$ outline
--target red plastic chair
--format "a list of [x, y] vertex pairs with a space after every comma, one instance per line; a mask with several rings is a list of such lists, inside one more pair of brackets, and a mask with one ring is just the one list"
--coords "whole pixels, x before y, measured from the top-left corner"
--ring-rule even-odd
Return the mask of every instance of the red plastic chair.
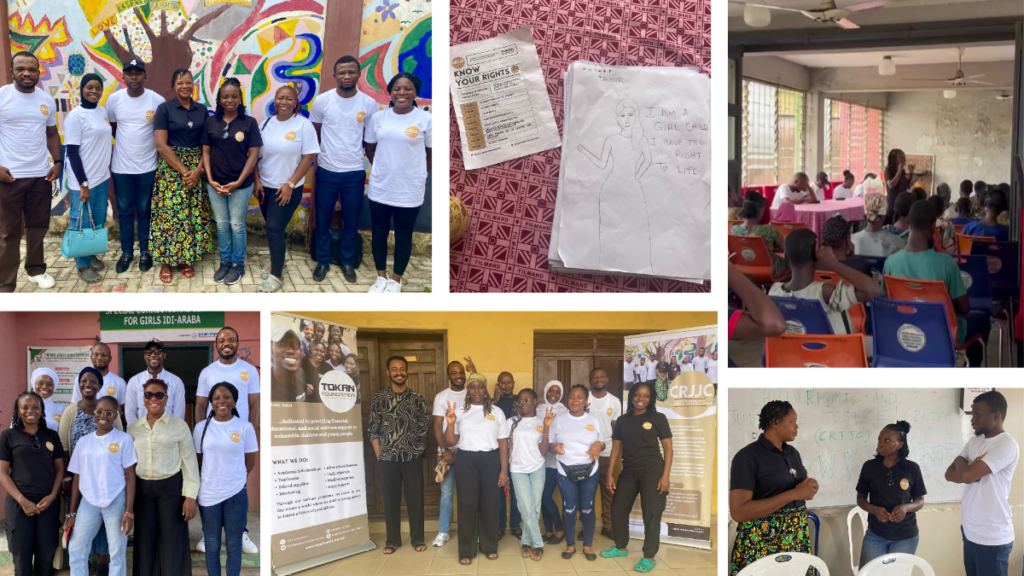
[[[923, 280], [902, 278], [885, 274], [884, 281], [888, 298], [894, 300], [940, 303], [944, 305], [954, 341], [957, 342], [957, 317], [951, 298], [944, 282], [937, 280]], [[958, 351], [967, 349], [971, 344], [980, 343], [982, 347], [982, 357], [987, 359], [985, 353], [985, 344], [982, 335], [978, 334], [968, 339], [961, 345], [955, 345]]]
[[793, 222], [777, 221], [771, 221], [771, 225], [778, 230], [784, 242], [787, 235], [798, 228], [807, 228], [806, 223], [797, 221]]
[[772, 272], [772, 255], [769, 251], [765, 240], [759, 236], [742, 236], [729, 234], [728, 247], [732, 264], [754, 282], [758, 284], [765, 285], [784, 280], [790, 276], [788, 271], [780, 277], [773, 277]]
[[767, 206], [771, 207], [779, 185], [766, 185], [762, 187], [764, 197], [767, 202]]
[[971, 254], [971, 248], [974, 241], [996, 242], [995, 237], [981, 236], [973, 236], [957, 233], [956, 238], [957, 240], [958, 254], [968, 255]]
[[852, 335], [786, 335], [766, 338], [765, 351], [765, 367], [842, 367], [867, 368], [868, 364], [863, 334]]
[[966, 228], [966, 225], [958, 224], [954, 224], [955, 233], [958, 235], [962, 234], [964, 229]]

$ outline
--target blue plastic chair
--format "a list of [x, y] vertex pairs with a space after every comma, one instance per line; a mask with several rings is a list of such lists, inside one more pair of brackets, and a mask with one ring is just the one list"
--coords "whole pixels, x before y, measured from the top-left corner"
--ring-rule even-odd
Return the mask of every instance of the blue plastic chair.
[[957, 255], [954, 256], [960, 269], [961, 276], [964, 282], [970, 302], [970, 308], [990, 315], [992, 311], [993, 298], [987, 260], [985, 256], [971, 256]]
[[876, 281], [881, 282], [884, 272], [884, 265], [887, 257], [863, 256], [857, 255], [858, 258], [868, 263], [873, 277]]
[[770, 296], [780, 310], [787, 323], [787, 334], [833, 335], [834, 331], [821, 301], [801, 298]]
[[1020, 287], [1019, 283], [1020, 263], [1017, 242], [983, 242], [979, 241], [972, 243], [971, 256], [985, 256], [992, 259], [989, 268], [991, 279], [991, 285], [993, 293], [997, 298], [1012, 297], [1018, 297]]
[[812, 521], [815, 527], [814, 550], [814, 555], [817, 556], [818, 554], [818, 542], [820, 534], [820, 522], [818, 516], [814, 513], [808, 509], [807, 514], [808, 518]]
[[955, 367], [956, 351], [949, 322], [944, 305], [940, 303], [901, 301], [880, 298], [873, 301], [871, 312], [874, 330], [873, 335], [873, 367]]

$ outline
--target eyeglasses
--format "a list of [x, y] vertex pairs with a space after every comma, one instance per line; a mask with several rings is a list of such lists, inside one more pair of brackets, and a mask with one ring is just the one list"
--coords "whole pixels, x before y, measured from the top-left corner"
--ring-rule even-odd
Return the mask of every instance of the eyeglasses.
[[890, 486], [890, 487], [894, 485], [894, 480], [891, 468], [885, 468], [886, 480], [887, 485]]
[[155, 356], [160, 354], [164, 351], [160, 349], [153, 349], [151, 350], [145, 350], [144, 352], [144, 356]]
[[117, 413], [118, 412], [110, 411], [106, 411], [96, 410], [95, 413], [96, 416], [100, 416], [109, 418], [114, 417]]
[[33, 441], [33, 445], [34, 449], [40, 449], [41, 447], [38, 437], [35, 433], [31, 437]]
[[229, 133], [229, 123], [225, 123], [223, 130], [222, 138], [226, 140], [229, 136], [228, 131]]
[[144, 398], [148, 400], [149, 399], [155, 399], [159, 400], [164, 399], [167, 395], [163, 392], [144, 392]]

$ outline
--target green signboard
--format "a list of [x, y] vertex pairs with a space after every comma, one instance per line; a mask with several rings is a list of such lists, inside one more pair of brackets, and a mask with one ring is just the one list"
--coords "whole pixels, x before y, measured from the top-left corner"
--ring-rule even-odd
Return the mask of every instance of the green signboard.
[[164, 341], [215, 341], [217, 332], [224, 326], [224, 312], [100, 312], [101, 337], [104, 342], [117, 343], [132, 343], [145, 342], [155, 338]]

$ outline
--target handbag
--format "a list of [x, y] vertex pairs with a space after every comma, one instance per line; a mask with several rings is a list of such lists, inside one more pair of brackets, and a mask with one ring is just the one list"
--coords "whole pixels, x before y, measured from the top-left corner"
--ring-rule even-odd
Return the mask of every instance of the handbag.
[[[61, 255], [65, 258], [71, 258], [91, 256], [105, 253], [108, 246], [107, 229], [103, 227], [82, 228], [82, 215], [90, 206], [82, 201], [79, 213], [78, 229], [74, 230], [70, 228], [65, 231], [61, 245]], [[90, 210], [89, 220], [91, 224], [93, 220]]]
[[560, 464], [566, 473], [566, 475], [572, 482], [580, 482], [589, 478], [593, 469], [594, 463], [590, 463], [575, 465], [570, 465]]

